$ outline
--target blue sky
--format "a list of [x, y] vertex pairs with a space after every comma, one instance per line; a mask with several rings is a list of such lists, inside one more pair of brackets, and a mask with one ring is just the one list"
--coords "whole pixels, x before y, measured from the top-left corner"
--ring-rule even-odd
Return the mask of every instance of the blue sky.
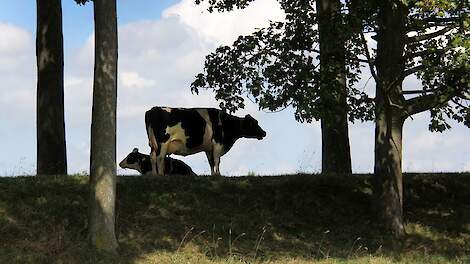
[[[145, 111], [155, 105], [194, 107], [214, 107], [218, 105], [209, 91], [197, 96], [190, 93], [189, 87], [194, 75], [202, 70], [205, 55], [221, 44], [230, 44], [239, 34], [248, 34], [255, 28], [264, 26], [271, 20], [283, 20], [283, 14], [275, 0], [257, 0], [249, 9], [228, 14], [210, 14], [202, 7], [193, 6], [192, 0], [118, 0], [119, 53], [118, 108], [118, 161], [136, 146], [145, 154], [148, 150], [143, 117]], [[0, 156], [0, 175], [34, 174], [36, 157], [35, 122], [35, 103], [36, 75], [34, 45], [36, 17], [34, 0], [1, 0], [0, 5], [0, 75], [2, 79], [0, 87], [0, 138], [2, 149]], [[256, 117], [269, 136], [263, 141], [243, 139], [237, 142], [232, 150], [221, 159], [221, 173], [228, 175], [241, 175], [250, 171], [260, 174], [277, 174], [301, 172], [319, 172], [321, 168], [321, 137], [319, 123], [301, 124], [294, 120], [292, 108], [273, 114], [258, 111], [255, 105], [248, 103], [247, 108], [236, 113], [241, 116], [249, 113]], [[63, 0], [63, 11], [65, 52], [65, 82], [66, 126], [69, 173], [88, 171], [92, 81], [93, 71], [93, 18], [92, 5], [77, 6], [73, 0]], [[428, 114], [421, 114], [405, 124], [404, 145], [404, 171], [470, 171], [470, 132], [457, 124], [450, 132], [434, 134], [427, 131]], [[350, 131], [354, 172], [373, 172], [373, 123], [351, 125]], [[210, 172], [204, 153], [183, 158], [199, 174]], [[369, 82], [366, 89], [373, 91], [373, 83]], [[411, 78], [406, 85], [418, 85]], [[119, 169], [117, 173], [130, 173]]]
[[[64, 43], [67, 48], [76, 48], [83, 44], [87, 37], [93, 33], [93, 6], [91, 2], [84, 5], [78, 5], [72, 0], [62, 0], [63, 15]], [[161, 11], [178, 2], [174, 0], [140, 1], [125, 0], [123, 1], [118, 1], [118, 9], [119, 23], [123, 24], [138, 20], [153, 19], [160, 19]], [[0, 18], [2, 22], [7, 22], [24, 28], [34, 33], [36, 29], [36, 0], [23, 0], [19, 1], [11, 0], [4, 0], [0, 2]]]

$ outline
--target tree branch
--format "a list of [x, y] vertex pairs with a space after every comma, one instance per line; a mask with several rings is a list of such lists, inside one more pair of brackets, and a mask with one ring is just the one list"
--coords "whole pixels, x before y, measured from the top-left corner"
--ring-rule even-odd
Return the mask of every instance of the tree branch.
[[402, 91], [403, 94], [423, 94], [436, 92], [440, 91], [437, 89], [422, 89], [418, 90], [412, 90]]
[[374, 63], [369, 52], [367, 42], [365, 38], [364, 33], [361, 32], [361, 40], [365, 53], [365, 54], [370, 70], [372, 76], [376, 82], [377, 84], [378, 82], [378, 77], [375, 71], [374, 67]]
[[405, 54], [405, 59], [409, 59], [417, 57], [422, 57], [427, 55], [436, 54], [441, 55], [451, 49], [450, 45], [442, 49], [429, 50], [429, 49], [424, 50], [411, 53]]
[[470, 90], [467, 94], [463, 94], [465, 93], [457, 95], [459, 98], [466, 100], [470, 100]]
[[355, 61], [363, 63], [369, 63], [369, 60], [365, 59], [361, 59], [361, 58], [356, 57], [354, 58], [347, 58], [348, 60]]
[[443, 104], [449, 101], [455, 95], [452, 93], [435, 93], [433, 94], [425, 95], [406, 100], [405, 102], [407, 115], [411, 116], [412, 115], [429, 110], [435, 107]]
[[429, 92], [431, 91], [423, 90], [406, 90], [408, 91], [403, 90], [402, 93], [405, 94], [424, 94], [428, 92]]
[[424, 23], [444, 23], [453, 22], [457, 22], [462, 20], [462, 17], [430, 17], [422, 19], [423, 24]]
[[463, 108], [467, 108], [469, 106], [465, 106], [456, 100], [455, 99], [451, 99], [452, 102], [459, 106]]
[[412, 20], [407, 28], [409, 32], [414, 31], [436, 27], [448, 26], [458, 24], [455, 22], [460, 22], [462, 21], [462, 17], [449, 17], [445, 18], [439, 17], [429, 17], [424, 19], [418, 18], [412, 18]]
[[425, 68], [426, 66], [421, 64], [416, 66], [415, 66], [404, 71], [403, 74], [404, 77], [411, 75]]
[[411, 37], [408, 37], [406, 41], [407, 43], [411, 43], [418, 42], [431, 39], [442, 35], [456, 28], [457, 26], [458, 25], [453, 25], [451, 26], [445, 27], [441, 29], [431, 33], [420, 35], [415, 36]]
[[350, 56], [346, 56], [346, 60], [351, 61], [359, 62], [360, 63], [369, 63], [369, 60], [365, 59], [358, 58], [356, 55], [356, 57]]

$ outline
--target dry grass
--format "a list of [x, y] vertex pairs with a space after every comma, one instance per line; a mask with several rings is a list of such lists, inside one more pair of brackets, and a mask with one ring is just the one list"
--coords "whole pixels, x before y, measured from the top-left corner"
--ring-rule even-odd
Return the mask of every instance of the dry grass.
[[325, 177], [317, 175], [297, 175], [273, 177], [250, 177], [214, 179], [207, 177], [169, 177], [163, 178], [119, 177], [117, 209], [117, 232], [120, 245], [120, 259], [96, 257], [86, 248], [88, 180], [86, 176], [62, 177], [24, 177], [0, 178], [0, 263], [199, 263], [203, 264], [234, 263], [299, 264], [312, 263], [470, 263], [470, 174], [415, 175], [405, 176], [405, 210], [408, 236], [404, 241], [391, 241], [379, 233], [370, 205], [371, 192], [369, 176], [345, 177]]

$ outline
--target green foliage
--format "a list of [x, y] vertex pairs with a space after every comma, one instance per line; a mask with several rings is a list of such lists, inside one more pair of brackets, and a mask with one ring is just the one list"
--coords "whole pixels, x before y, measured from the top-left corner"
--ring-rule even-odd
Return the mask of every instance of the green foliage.
[[371, 179], [367, 174], [344, 178], [315, 175], [298, 175], [275, 177], [241, 177], [214, 179], [207, 177], [160, 177], [156, 178], [134, 177], [118, 177], [116, 209], [116, 228], [121, 250], [119, 260], [91, 252], [87, 246], [88, 177], [30, 177], [0, 178], [0, 263], [230, 263], [396, 263], [468, 263], [470, 253], [470, 227], [468, 223], [470, 212], [468, 207], [470, 180], [470, 174], [405, 175], [405, 213], [408, 235], [403, 244], [392, 244], [378, 232], [371, 206]]
[[[331, 111], [335, 112], [344, 111], [344, 106], [329, 103], [328, 98], [336, 98], [338, 89], [321, 90], [320, 85], [331, 87], [338, 84], [335, 80], [338, 70], [333, 69], [327, 77], [321, 77], [319, 72], [318, 49], [319, 32], [316, 27], [318, 21], [314, 1], [290, 1], [280, 0], [279, 2], [286, 14], [286, 22], [271, 22], [267, 28], [260, 29], [248, 36], [241, 36], [230, 46], [224, 46], [220, 47], [206, 57], [204, 72], [197, 75], [191, 86], [193, 92], [198, 93], [200, 88], [208, 88], [213, 89], [217, 100], [221, 101], [220, 107], [231, 112], [244, 107], [243, 95], [247, 95], [251, 100], [258, 104], [261, 109], [274, 111], [291, 106], [295, 109], [295, 119], [310, 122], [324, 117], [326, 113]], [[372, 101], [364, 92], [352, 87], [357, 82], [360, 72], [360, 65], [356, 59], [358, 53], [362, 53], [360, 45], [355, 44], [359, 39], [352, 33], [350, 27], [344, 26], [340, 31], [344, 33], [338, 37], [343, 39], [347, 46], [346, 62], [347, 66], [347, 77], [351, 88], [349, 92], [349, 105], [350, 119], [370, 120], [372, 116]], [[218, 10], [227, 11], [235, 7], [244, 7], [251, 1], [209, 1], [212, 7]], [[338, 27], [342, 26], [344, 18], [339, 18]]]
[[[241, 9], [247, 7], [250, 3], [254, 1], [255, 0], [208, 0], [209, 4], [208, 10], [213, 13], [214, 9], [218, 11], [230, 11], [234, 9], [232, 8], [236, 8]], [[203, 0], [195, 0], [195, 4], [200, 4], [205, 1]]]
[[94, 1], [92, 0], [74, 0], [77, 4], [82, 5], [84, 5], [88, 2]]
[[[317, 46], [318, 42], [317, 19], [313, 1], [292, 1], [278, 0], [286, 14], [286, 22], [271, 22], [270, 26], [259, 30], [248, 36], [240, 36], [232, 46], [221, 47], [206, 57], [204, 72], [197, 75], [191, 87], [192, 91], [197, 93], [200, 88], [209, 88], [214, 90], [222, 108], [233, 111], [244, 107], [243, 95], [247, 95], [263, 109], [273, 111], [293, 105], [296, 119], [300, 121], [308, 121], [321, 118], [327, 110], [336, 106], [327, 103], [327, 96], [337, 96], [333, 94], [322, 93], [319, 85], [329, 81], [320, 79]], [[415, 74], [422, 83], [422, 91], [412, 100], [407, 100], [406, 104], [419, 105], [419, 112], [431, 110], [430, 131], [441, 131], [450, 128], [449, 120], [454, 120], [470, 127], [470, 110], [469, 106], [470, 94], [470, 2], [463, 0], [407, 0], [401, 2], [405, 4], [408, 10], [407, 25], [407, 42], [404, 52], [403, 76], [397, 76], [402, 79]], [[373, 99], [356, 86], [361, 74], [361, 68], [368, 64], [374, 69], [375, 65], [375, 54], [371, 54], [369, 62], [360, 33], [371, 34], [377, 32], [377, 17], [380, 1], [371, 0], [367, 1], [347, 1], [343, 9], [340, 38], [344, 39], [347, 49], [346, 60], [348, 84], [348, 109], [350, 121], [358, 120], [367, 121], [373, 118]], [[244, 8], [253, 1], [215, 0], [208, 0], [210, 10], [229, 11], [235, 8]]]
[[[470, 94], [470, 7], [469, 1], [453, 0], [428, 0], [426, 1], [409, 1], [408, 27], [410, 32], [414, 32], [415, 36], [409, 38], [406, 50], [406, 69], [411, 70], [416, 69], [416, 74], [423, 84], [423, 91], [428, 94], [441, 95], [448, 95], [448, 100], [439, 104], [430, 105], [431, 117], [430, 130], [441, 132], [451, 127], [447, 120], [454, 120], [470, 128], [470, 110], [469, 106]], [[441, 31], [440, 33], [432, 35], [435, 31]]]

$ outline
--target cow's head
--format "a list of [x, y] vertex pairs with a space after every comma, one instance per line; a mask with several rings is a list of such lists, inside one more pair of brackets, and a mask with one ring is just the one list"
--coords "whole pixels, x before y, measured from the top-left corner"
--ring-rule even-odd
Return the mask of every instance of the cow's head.
[[264, 138], [266, 136], [266, 132], [259, 126], [258, 121], [248, 114], [244, 117], [243, 122], [243, 126], [244, 136], [248, 138], [255, 138], [260, 140]]
[[124, 169], [133, 169], [138, 171], [142, 174], [142, 165], [146, 158], [146, 154], [139, 153], [138, 148], [134, 148], [132, 152], [127, 155], [119, 164], [120, 167]]

